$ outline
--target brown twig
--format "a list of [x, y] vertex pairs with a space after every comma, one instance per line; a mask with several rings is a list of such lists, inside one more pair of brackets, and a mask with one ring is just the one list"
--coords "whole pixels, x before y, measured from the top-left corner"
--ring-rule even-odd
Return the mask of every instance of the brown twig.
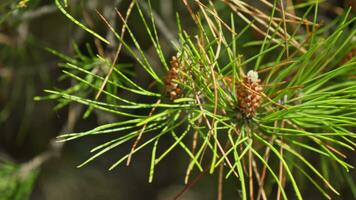
[[218, 182], [218, 191], [217, 200], [222, 200], [223, 198], [223, 182], [224, 166], [222, 162], [219, 167]]
[[288, 35], [286, 21], [286, 16], [285, 12], [286, 14], [284, 7], [284, 1], [282, 0], [280, 0], [281, 8], [282, 18], [283, 22], [284, 36], [286, 49], [287, 59], [289, 58], [289, 50], [288, 39]]
[[[235, 170], [233, 170], [233, 166], [230, 161], [227, 157], [225, 152], [220, 143], [217, 139], [215, 134], [211, 134], [216, 137], [214, 137], [215, 141], [217, 144], [219, 151], [221, 151], [222, 154], [224, 159], [226, 160], [226, 162], [233, 171], [234, 175], [237, 177], [238, 177], [238, 175]], [[209, 131], [213, 131], [212, 127], [208, 119], [207, 118], [205, 113], [203, 112], [204, 110], [200, 101], [199, 97], [197, 96], [196, 95], [196, 99], [200, 109], [203, 113], [202, 115], [208, 127]]]
[[[133, 153], [140, 140], [141, 139], [144, 132], [147, 126], [147, 123], [145, 123], [141, 129], [138, 135], [138, 136], [134, 142], [131, 149], [127, 159], [126, 165], [129, 166]], [[153, 107], [149, 113], [148, 117], [151, 117], [154, 112], [155, 111], [157, 107]], [[154, 104], [156, 105], [160, 104], [161, 100], [162, 99], [158, 99], [156, 103]]]
[[260, 190], [262, 195], [263, 200], [267, 200], [266, 194], [264, 188], [263, 182], [259, 172], [257, 166], [255, 159], [253, 157], [252, 161], [252, 165], [255, 176], [256, 177], [259, 188], [259, 192]]
[[[260, 186], [261, 185], [263, 188], [265, 180], [267, 172], [267, 167], [268, 166], [264, 165], [262, 171], [260, 180], [261, 180]], [[263, 159], [264, 159], [266, 163], [268, 163], [270, 156], [271, 149], [267, 146], [265, 151]], [[259, 200], [263, 192], [261, 188], [260, 188], [257, 196], [257, 200]], [[274, 142], [274, 139], [276, 138], [272, 137], [269, 142], [271, 144], [275, 143]]]
[[[253, 157], [252, 153], [251, 148], [249, 148], [248, 153], [248, 167], [249, 183], [249, 191], [250, 199], [253, 200], [254, 198], [254, 189], [253, 176], [252, 163]], [[252, 136], [251, 129], [248, 128], [247, 131], [248, 136], [250, 139], [252, 143]]]
[[[194, 131], [192, 145], [192, 154], [194, 154], [196, 150], [197, 143], [198, 137], [198, 131], [196, 128]], [[188, 181], [190, 174], [191, 170], [190, 172], [189, 168], [190, 170], [189, 166], [189, 164], [186, 171], [185, 180]], [[201, 121], [201, 117], [200, 119], [199, 117], [198, 126], [200, 125], [202, 120]]]
[[[95, 100], [98, 100], [107, 83], [118, 60], [119, 55], [121, 51], [123, 45], [121, 42], [118, 47], [113, 61], [110, 67], [109, 71], [106, 76], [100, 88], [95, 97]], [[123, 19], [124, 23], [126, 23], [134, 5], [135, 1], [132, 1], [129, 6], [128, 10], [127, 10], [125, 19]], [[101, 14], [97, 11], [96, 11], [97, 13], [100, 17], [113, 32], [114, 30], [114, 29], [102, 14]], [[126, 28], [125, 24], [124, 24], [121, 30], [121, 36], [119, 37], [123, 38], [125, 33]], [[122, 17], [118, 10], [116, 8], [116, 11], [120, 17]]]
[[[284, 169], [282, 161], [280, 161], [279, 166], [279, 181], [282, 185], [283, 188], [284, 186], [284, 179], [285, 181], [284, 174]], [[278, 187], [277, 196], [277, 200], [280, 200], [281, 198], [281, 194], [282, 188], [280, 187]], [[280, 150], [280, 155], [283, 156], [284, 150], [283, 152], [283, 148], [281, 145]], [[281, 143], [283, 143], [283, 141], [281, 138]]]
[[182, 196], [182, 195], [192, 187], [203, 177], [204, 173], [206, 173], [207, 170], [206, 170], [202, 172], [193, 179], [193, 181], [189, 182], [183, 189], [182, 191], [181, 191], [172, 199], [177, 200]]

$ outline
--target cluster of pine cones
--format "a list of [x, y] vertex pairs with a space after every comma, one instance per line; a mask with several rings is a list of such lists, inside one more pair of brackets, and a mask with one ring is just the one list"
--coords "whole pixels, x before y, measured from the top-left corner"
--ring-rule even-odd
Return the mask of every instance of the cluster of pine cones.
[[165, 81], [165, 86], [166, 92], [170, 99], [173, 100], [181, 96], [182, 90], [179, 86], [177, 82], [179, 78], [178, 76], [179, 68], [182, 67], [179, 62], [176, 56], [173, 56], [171, 61], [170, 62], [171, 68], [168, 72], [165, 78], [164, 83]]
[[[244, 116], [248, 118], [256, 116], [256, 110], [262, 102], [262, 91], [263, 89], [260, 83], [262, 81], [258, 77], [257, 71], [250, 70], [247, 74], [247, 76], [244, 76], [242, 80], [236, 84], [236, 93], [239, 104], [240, 111]], [[179, 71], [182, 67], [176, 56], [173, 56], [170, 62], [171, 68], [168, 72], [166, 76], [164, 81], [165, 83], [165, 87], [167, 96], [172, 100], [176, 99], [182, 95], [182, 90], [178, 83], [179, 81]]]

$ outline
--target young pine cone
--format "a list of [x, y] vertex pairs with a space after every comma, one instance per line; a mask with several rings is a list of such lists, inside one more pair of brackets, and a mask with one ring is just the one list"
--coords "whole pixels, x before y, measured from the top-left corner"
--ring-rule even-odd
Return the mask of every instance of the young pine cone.
[[247, 117], [254, 117], [256, 113], [256, 109], [259, 107], [262, 102], [262, 99], [261, 94], [263, 89], [261, 85], [260, 84], [261, 80], [258, 77], [258, 75], [256, 71], [250, 70], [247, 74], [247, 76], [243, 78], [244, 79], [240, 82], [236, 84], [236, 90], [237, 98], [239, 102], [239, 107], [242, 113]]
[[164, 83], [165, 81], [166, 91], [167, 95], [169, 96], [171, 100], [173, 100], [180, 96], [182, 92], [182, 91], [177, 82], [179, 77], [178, 78], [179, 67], [180, 64], [176, 56], [173, 56], [171, 61], [170, 62], [171, 68], [168, 72], [165, 78]]

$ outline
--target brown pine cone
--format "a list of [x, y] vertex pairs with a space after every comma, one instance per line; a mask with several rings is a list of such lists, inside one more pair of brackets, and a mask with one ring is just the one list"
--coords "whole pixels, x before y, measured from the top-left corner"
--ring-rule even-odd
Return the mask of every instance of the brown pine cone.
[[256, 113], [256, 109], [259, 107], [262, 102], [262, 98], [261, 94], [263, 89], [261, 85], [260, 84], [261, 80], [259, 78], [258, 80], [258, 75], [256, 71], [250, 70], [247, 74], [247, 76], [243, 78], [244, 79], [240, 82], [236, 84], [236, 92], [237, 98], [239, 102], [239, 107], [242, 113], [247, 117], [254, 117]]
[[177, 98], [181, 95], [182, 91], [177, 82], [179, 77], [178, 78], [179, 67], [180, 64], [176, 56], [173, 56], [171, 61], [170, 62], [171, 68], [168, 72], [165, 78], [164, 83], [165, 81], [166, 91], [167, 95], [169, 96], [171, 100], [173, 100]]

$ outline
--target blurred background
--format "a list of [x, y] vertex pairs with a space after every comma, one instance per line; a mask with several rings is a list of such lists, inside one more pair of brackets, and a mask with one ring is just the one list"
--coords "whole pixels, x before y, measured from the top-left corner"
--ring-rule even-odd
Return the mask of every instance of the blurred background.
[[[134, 156], [130, 167], [121, 166], [112, 171], [106, 170], [121, 154], [129, 149], [129, 144], [125, 147], [111, 151], [85, 167], [79, 169], [75, 167], [90, 156], [89, 150], [107, 139], [102, 137], [90, 137], [65, 143], [56, 143], [54, 138], [62, 133], [88, 130], [102, 124], [119, 120], [116, 116], [101, 112], [97, 112], [86, 119], [82, 117], [84, 110], [81, 105], [72, 104], [61, 109], [54, 109], [56, 102], [50, 101], [34, 101], [34, 97], [44, 95], [43, 90], [50, 88], [64, 88], [72, 84], [69, 80], [60, 81], [61, 71], [57, 64], [64, 61], [47, 50], [48, 47], [71, 57], [76, 55], [76, 45], [84, 56], [88, 56], [88, 45], [97, 54], [103, 53], [108, 56], [115, 54], [117, 42], [110, 31], [97, 14], [96, 10], [103, 14], [118, 30], [122, 27], [113, 8], [125, 13], [131, 0], [68, 0], [68, 9], [75, 18], [91, 27], [107, 38], [114, 45], [105, 47], [65, 17], [58, 9], [52, 0], [35, 0], [23, 1], [1, 0], [0, 5], [0, 200], [24, 199], [39, 200], [74, 200], [83, 199], [87, 200], [134, 199], [156, 199], [160, 200], [171, 199], [185, 189], [184, 178], [187, 161], [178, 156], [180, 152], [176, 151], [158, 166], [154, 182], [148, 183], [149, 158], [150, 150], [144, 151]], [[170, 42], [177, 39], [176, 11], [180, 13], [185, 28], [193, 24], [181, 0], [151, 0], [154, 12], [165, 31], [161, 36], [161, 43], [166, 56], [175, 54]], [[217, 183], [217, 175], [197, 177], [198, 183], [189, 189], [181, 199], [216, 199]], [[326, 24], [342, 14], [349, 6], [353, 6], [352, 12], [355, 12], [355, 0], [328, 0], [321, 3], [319, 20]], [[147, 36], [138, 22], [140, 17], [134, 12], [128, 22], [148, 55], [153, 53], [154, 49], [148, 41]], [[236, 199], [239, 191], [229, 179], [224, 186], [224, 199]], [[341, 187], [342, 199], [355, 199], [352, 192], [346, 185]], [[305, 189], [303, 195], [309, 199], [320, 197], [314, 189]], [[120, 58], [121, 63], [132, 63], [133, 60], [125, 50]], [[356, 165], [356, 157], [349, 156], [349, 163]], [[245, 37], [261, 38], [256, 32]], [[354, 170], [352, 176], [356, 177]]]

